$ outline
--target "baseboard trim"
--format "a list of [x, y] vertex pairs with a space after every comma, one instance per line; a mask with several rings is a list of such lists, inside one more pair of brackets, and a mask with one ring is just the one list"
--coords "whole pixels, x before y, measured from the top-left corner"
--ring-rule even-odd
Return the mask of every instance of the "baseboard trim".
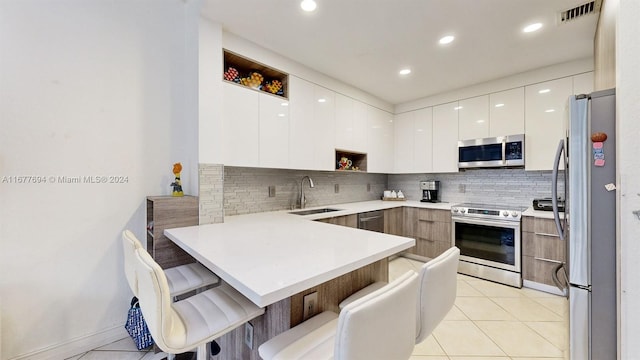
[[119, 325], [93, 334], [87, 335], [70, 340], [64, 343], [58, 344], [51, 346], [25, 354], [10, 358], [7, 360], [38, 360], [61, 359], [65, 359], [91, 350], [111, 343], [121, 339], [127, 337], [128, 335], [123, 325]]

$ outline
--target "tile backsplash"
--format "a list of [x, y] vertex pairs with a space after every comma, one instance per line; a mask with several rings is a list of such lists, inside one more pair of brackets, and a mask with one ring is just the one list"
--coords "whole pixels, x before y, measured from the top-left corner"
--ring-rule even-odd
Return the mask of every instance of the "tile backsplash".
[[[387, 175], [358, 172], [316, 171], [273, 169], [237, 167], [225, 166], [224, 171], [224, 209], [225, 215], [233, 215], [298, 208], [301, 181], [304, 176], [309, 176], [314, 182], [314, 188], [310, 188], [305, 179], [304, 186], [307, 207], [380, 199], [383, 192], [387, 187]], [[275, 186], [275, 197], [269, 197], [269, 186]], [[337, 184], [339, 193], [334, 192]]]
[[[310, 207], [380, 199], [385, 189], [401, 190], [409, 200], [421, 200], [421, 194], [419, 184], [421, 180], [434, 179], [440, 181], [440, 200], [451, 203], [474, 202], [530, 207], [534, 198], [551, 197], [551, 171], [526, 171], [522, 169], [471, 169], [457, 173], [415, 174], [392, 175], [355, 172], [314, 171], [235, 167], [216, 165], [200, 165], [200, 224], [219, 222], [223, 222], [223, 215], [234, 215], [299, 208], [300, 180], [305, 176], [310, 176], [316, 186], [310, 189], [307, 181], [303, 184], [307, 201], [306, 206]], [[269, 186], [275, 187], [275, 196], [269, 197]], [[558, 193], [564, 193], [562, 182]], [[335, 192], [337, 185], [339, 192]]]
[[[499, 204], [528, 207], [532, 205], [532, 199], [551, 196], [551, 171], [526, 171], [522, 169], [470, 169], [456, 173], [428, 174], [388, 175], [388, 185], [390, 189], [402, 190], [407, 198], [411, 200], [420, 200], [422, 195], [419, 184], [421, 180], [433, 179], [441, 181], [439, 195], [442, 201], [452, 203], [470, 202], [479, 203]], [[564, 184], [560, 182], [559, 193], [563, 193]]]

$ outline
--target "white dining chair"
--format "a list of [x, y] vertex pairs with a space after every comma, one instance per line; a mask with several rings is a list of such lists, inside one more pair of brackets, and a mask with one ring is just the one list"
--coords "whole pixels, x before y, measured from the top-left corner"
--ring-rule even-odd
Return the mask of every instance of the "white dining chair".
[[408, 272], [398, 279], [344, 307], [339, 314], [329, 311], [325, 311], [263, 343], [258, 349], [260, 357], [265, 360], [309, 360], [332, 359], [336, 360], [409, 359], [414, 349], [416, 305], [416, 294], [418, 287], [418, 275], [414, 272]]
[[[195, 262], [170, 268], [164, 270], [168, 283], [171, 295], [174, 300], [185, 294], [218, 285], [221, 279], [201, 264]], [[139, 249], [143, 249], [142, 244], [132, 232], [128, 230], [124, 230], [122, 234], [124, 258], [124, 263], [125, 275], [134, 296], [137, 296], [137, 281], [135, 271], [135, 251]]]
[[197, 360], [206, 360], [208, 343], [233, 330], [245, 323], [263, 314], [265, 309], [259, 307], [226, 283], [176, 302], [172, 302], [171, 295], [165, 273], [144, 249], [137, 249], [135, 254], [139, 304], [150, 332], [157, 346], [163, 351], [169, 354], [179, 354], [197, 348]]
[[[417, 344], [423, 341], [432, 333], [435, 328], [446, 316], [453, 306], [457, 295], [457, 272], [460, 250], [456, 247], [451, 247], [440, 255], [424, 264], [419, 271], [419, 289], [417, 295], [417, 300], [418, 308], [416, 322], [416, 336], [415, 343]], [[338, 307], [343, 308], [352, 302], [384, 286], [385, 282], [376, 282], [351, 295], [340, 303]]]

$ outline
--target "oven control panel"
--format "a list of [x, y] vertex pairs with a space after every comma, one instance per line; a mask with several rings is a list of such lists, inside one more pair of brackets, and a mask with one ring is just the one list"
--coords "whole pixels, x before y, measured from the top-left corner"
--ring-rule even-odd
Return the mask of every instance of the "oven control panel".
[[511, 208], [492, 205], [472, 204], [460, 204], [452, 206], [451, 211], [452, 215], [457, 216], [463, 216], [485, 218], [498, 220], [498, 219], [514, 221], [520, 221], [522, 214], [522, 209], [509, 209]]

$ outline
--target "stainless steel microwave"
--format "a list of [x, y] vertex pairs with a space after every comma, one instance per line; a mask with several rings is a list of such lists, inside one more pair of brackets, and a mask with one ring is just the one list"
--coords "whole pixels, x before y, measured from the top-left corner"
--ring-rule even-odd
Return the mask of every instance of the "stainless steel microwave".
[[478, 139], [458, 141], [458, 168], [464, 168], [495, 167], [521, 167], [525, 165], [524, 133], [517, 135], [513, 135]]

